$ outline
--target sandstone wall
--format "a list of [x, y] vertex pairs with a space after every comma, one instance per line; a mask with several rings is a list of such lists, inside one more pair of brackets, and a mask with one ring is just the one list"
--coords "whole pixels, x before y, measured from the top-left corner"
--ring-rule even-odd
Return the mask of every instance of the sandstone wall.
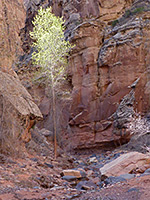
[[[133, 110], [133, 97], [131, 105], [130, 96], [134, 97], [134, 108], [137, 112], [148, 113], [150, 104], [149, 89], [149, 36], [150, 13], [149, 15], [150, 3], [148, 0], [143, 1], [135, 0], [82, 0], [64, 0], [42, 1], [28, 1], [26, 25], [22, 32], [22, 41], [27, 42], [24, 51], [28, 52], [29, 38], [28, 31], [32, 29], [31, 22], [36, 11], [40, 5], [53, 7], [53, 11], [56, 15], [63, 16], [66, 20], [65, 25], [67, 26], [65, 33], [66, 38], [76, 45], [69, 58], [68, 76], [70, 85], [72, 89], [69, 101], [64, 99], [58, 103], [58, 114], [60, 118], [58, 125], [61, 131], [62, 142], [65, 147], [74, 149], [100, 147], [106, 145], [112, 145], [114, 141], [122, 140], [122, 130], [125, 126], [118, 120], [127, 121], [123, 116], [129, 116], [124, 114], [125, 109]], [[51, 112], [51, 103], [44, 90], [36, 90], [31, 89], [31, 93], [38, 96], [36, 91], [42, 91], [44, 92], [38, 92], [39, 96], [39, 103], [45, 118], [41, 125], [48, 129], [52, 129]], [[132, 85], [136, 80], [138, 81], [135, 89]], [[124, 137], [126, 140], [126, 131], [124, 131]], [[28, 57], [24, 56], [26, 62]], [[122, 105], [119, 107], [120, 101]], [[111, 117], [115, 114], [115, 118]], [[28, 67], [25, 64], [25, 69]]]
[[[123, 97], [131, 91], [131, 84], [139, 78], [141, 78], [135, 89], [135, 101], [134, 108], [137, 112], [141, 112], [145, 113], [149, 111], [149, 67], [149, 57], [148, 59], [149, 49], [149, 10], [150, 6], [149, 1], [105, 1], [85, 1], [83, 6], [83, 2], [77, 3], [71, 1], [64, 4], [63, 14], [67, 19], [67, 27], [66, 34], [71, 41], [76, 44], [76, 46], [70, 58], [69, 63], [70, 76], [72, 76], [73, 91], [72, 92], [73, 102], [71, 106], [69, 126], [67, 137], [70, 138], [70, 148], [84, 148], [97, 147], [105, 145], [123, 138], [122, 133], [123, 125], [119, 128], [119, 132], [114, 126], [114, 123], [110, 116], [115, 113]], [[127, 132], [124, 132], [124, 137], [126, 137]], [[118, 117], [116, 120], [124, 120]], [[68, 16], [67, 14], [68, 8], [69, 9]]]
[[13, 66], [15, 61], [19, 55], [23, 53], [21, 40], [19, 36], [20, 34], [20, 29], [24, 27], [25, 22], [26, 14], [24, 7], [23, 0], [1, 0], [0, 3], [0, 152], [9, 153], [12, 151], [19, 151], [17, 144], [18, 138], [24, 137], [24, 140], [31, 140], [29, 131], [32, 126], [30, 126], [30, 121], [37, 119], [42, 117], [41, 113], [37, 106], [33, 101], [32, 97], [22, 85], [17, 75], [13, 70]]
[[11, 68], [13, 63], [17, 56], [19, 56], [21, 53], [22, 52], [21, 43], [19, 36], [20, 29], [24, 26], [25, 18], [25, 10], [23, 4], [23, 0], [1, 0], [0, 3], [0, 50], [0, 69], [4, 71], [4, 70], [8, 72], [13, 70]]

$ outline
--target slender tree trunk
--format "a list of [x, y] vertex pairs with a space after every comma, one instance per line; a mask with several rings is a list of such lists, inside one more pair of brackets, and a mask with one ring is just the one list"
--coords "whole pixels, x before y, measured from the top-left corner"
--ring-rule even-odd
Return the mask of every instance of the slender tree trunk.
[[52, 104], [53, 108], [53, 120], [54, 134], [54, 157], [56, 160], [57, 156], [57, 134], [56, 119], [56, 103], [55, 92], [54, 87], [53, 76], [52, 78], [52, 96], [53, 106]]

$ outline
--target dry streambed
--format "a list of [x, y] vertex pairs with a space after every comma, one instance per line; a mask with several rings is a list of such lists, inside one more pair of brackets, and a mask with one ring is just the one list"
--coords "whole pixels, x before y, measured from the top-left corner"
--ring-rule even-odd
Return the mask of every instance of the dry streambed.
[[72, 156], [61, 154], [56, 161], [52, 159], [52, 156], [35, 156], [28, 154], [22, 159], [15, 159], [4, 157], [6, 156], [1, 155], [0, 173], [0, 200], [17, 199], [23, 200], [28, 199], [68, 199], [97, 199], [104, 200], [102, 199], [122, 200], [139, 199], [144, 200], [149, 193], [150, 183], [149, 179], [150, 171], [150, 158], [149, 154], [144, 154], [136, 152], [116, 151], [111, 152], [107, 151], [104, 153], [100, 153], [88, 155]]
[[36, 135], [32, 135], [32, 139], [26, 146], [26, 150], [20, 158], [14, 157], [14, 158], [5, 156], [0, 153], [0, 200], [19, 200], [47, 200], [52, 199], [56, 200], [65, 199], [84, 199], [117, 200], [139, 199], [144, 200], [149, 193], [150, 183], [149, 179], [150, 169], [150, 157], [149, 153], [129, 152], [121, 149], [117, 149], [113, 151], [99, 151], [93, 150], [94, 154], [89, 150], [83, 152], [79, 152], [73, 155], [66, 154], [60, 149], [58, 149], [58, 155], [57, 160], [53, 160], [53, 144], [47, 143], [42, 135], [38, 134]]

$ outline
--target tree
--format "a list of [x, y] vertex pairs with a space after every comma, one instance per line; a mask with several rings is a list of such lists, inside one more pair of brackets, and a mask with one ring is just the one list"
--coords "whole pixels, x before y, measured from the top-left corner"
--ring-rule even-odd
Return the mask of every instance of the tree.
[[33, 41], [33, 46], [35, 50], [32, 56], [32, 57], [34, 64], [40, 65], [41, 69], [42, 69], [41, 73], [48, 79], [51, 86], [52, 93], [53, 107], [53, 116], [54, 138], [54, 155], [56, 159], [57, 153], [57, 138], [56, 117], [56, 96], [55, 89], [59, 81], [64, 78], [66, 65], [67, 61], [67, 57], [72, 47], [68, 40], [66, 42], [64, 35], [64, 28], [65, 30], [63, 18], [57, 17], [52, 13], [52, 12], [51, 8], [44, 9], [40, 8], [33, 22], [34, 27], [32, 32], [30, 32], [30, 35], [34, 42]]

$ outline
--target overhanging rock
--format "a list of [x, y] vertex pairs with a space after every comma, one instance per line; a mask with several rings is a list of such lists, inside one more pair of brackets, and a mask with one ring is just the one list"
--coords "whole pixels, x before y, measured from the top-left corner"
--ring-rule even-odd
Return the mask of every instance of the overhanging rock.
[[31, 96], [18, 79], [6, 73], [2, 72], [0, 72], [0, 94], [13, 105], [18, 112], [23, 116], [32, 116], [35, 118], [42, 118], [42, 115], [38, 107], [33, 101], [33, 100]]

